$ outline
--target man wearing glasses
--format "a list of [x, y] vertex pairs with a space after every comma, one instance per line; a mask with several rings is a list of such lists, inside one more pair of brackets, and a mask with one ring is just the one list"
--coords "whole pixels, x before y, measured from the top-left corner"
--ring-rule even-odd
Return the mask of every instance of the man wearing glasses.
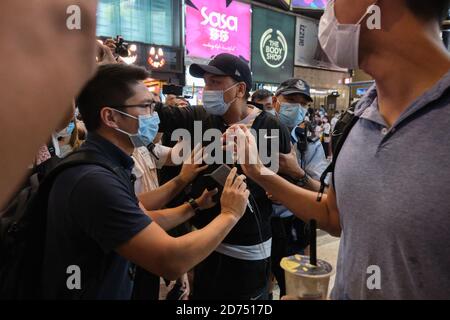
[[100, 66], [96, 75], [85, 87], [78, 98], [78, 106], [89, 133], [87, 140], [80, 150], [97, 154], [114, 169], [113, 171], [96, 164], [84, 164], [69, 168], [58, 175], [51, 189], [48, 204], [46, 238], [43, 271], [44, 297], [48, 299], [131, 299], [134, 281], [134, 263], [150, 272], [169, 279], [176, 279], [207, 257], [221, 242], [242, 216], [246, 207], [249, 195], [243, 176], [236, 176], [236, 169], [230, 173], [221, 199], [222, 209], [221, 214], [203, 229], [177, 238], [170, 237], [165, 231], [193, 217], [202, 207], [195, 201], [187, 203], [178, 208], [158, 211], [147, 211], [135, 195], [133, 185], [134, 177], [131, 173], [134, 163], [130, 156], [136, 147], [150, 144], [158, 130], [158, 116], [154, 111], [152, 97], [142, 81], [149, 76], [146, 70], [132, 66], [115, 64]]

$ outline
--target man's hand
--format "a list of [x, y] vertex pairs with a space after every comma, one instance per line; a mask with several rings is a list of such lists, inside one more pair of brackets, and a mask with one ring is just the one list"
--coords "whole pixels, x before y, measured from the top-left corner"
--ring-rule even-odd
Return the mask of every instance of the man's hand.
[[196, 199], [196, 201], [199, 206], [201, 210], [209, 209], [215, 206], [216, 203], [213, 200], [214, 194], [215, 196], [218, 192], [218, 190], [217, 188], [210, 191], [209, 192], [206, 188], [200, 197]]
[[98, 65], [109, 64], [113, 64], [117, 63], [116, 59], [115, 59], [110, 46], [101, 43], [97, 41], [97, 56], [96, 58]]
[[279, 154], [279, 173], [282, 174], [286, 175], [294, 179], [301, 179], [305, 176], [305, 172], [300, 166], [297, 159], [297, 155], [296, 153], [295, 146], [291, 145], [291, 152], [287, 154]]
[[246, 177], [243, 175], [236, 176], [237, 169], [235, 166], [231, 171], [225, 183], [223, 191], [221, 198], [221, 214], [227, 214], [238, 220], [242, 217], [246, 209], [248, 201], [249, 194], [250, 194], [246, 184], [244, 181]]
[[184, 293], [180, 300], [189, 300], [190, 291], [190, 287], [187, 273], [186, 273], [178, 280], [181, 281], [182, 287], [181, 287], [184, 292]]
[[179, 177], [183, 183], [188, 184], [196, 178], [200, 172], [204, 171], [209, 165], [202, 165], [203, 149], [200, 144], [195, 147], [190, 156], [185, 160], [179, 175]]
[[[223, 138], [228, 144], [224, 147], [227, 149], [233, 148], [234, 156], [247, 176], [256, 181], [261, 174], [274, 174], [270, 170], [264, 167], [259, 156], [257, 144], [255, 138], [247, 127], [243, 125], [233, 125], [224, 134]], [[232, 146], [230, 146], [231, 136], [233, 139]]]

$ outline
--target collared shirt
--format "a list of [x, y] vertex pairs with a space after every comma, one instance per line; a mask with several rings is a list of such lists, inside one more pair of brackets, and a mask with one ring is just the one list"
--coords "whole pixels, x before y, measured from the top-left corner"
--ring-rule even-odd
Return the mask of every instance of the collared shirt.
[[135, 165], [133, 169], [133, 173], [136, 177], [135, 188], [135, 192], [138, 196], [141, 193], [148, 192], [157, 189], [159, 186], [157, 170], [161, 168], [164, 164], [172, 149], [158, 144], [156, 144], [153, 151], [157, 158], [150, 154], [150, 153], [146, 147], [142, 147], [135, 149], [132, 157], [134, 161]]
[[331, 297], [337, 299], [450, 299], [450, 97], [450, 71], [438, 83], [411, 104], [390, 128], [379, 112], [376, 86], [372, 88], [356, 107], [355, 114], [360, 118], [351, 131], [338, 157], [335, 172], [336, 196], [342, 230], [335, 286]]
[[297, 159], [299, 164], [306, 172], [311, 178], [315, 180], [319, 180], [322, 174], [325, 170], [329, 164], [326, 159], [324, 150], [322, 145], [319, 140], [308, 142], [308, 146], [303, 157], [299, 150], [296, 146], [299, 140], [297, 128], [294, 128], [291, 132], [291, 140], [296, 148]]
[[[141, 211], [134, 192], [131, 173], [134, 164], [133, 159], [112, 143], [98, 135], [91, 133], [82, 148], [100, 153], [109, 162], [116, 165], [125, 172], [123, 178], [98, 165], [82, 165], [67, 169], [56, 178], [50, 193], [48, 205], [47, 234], [43, 274], [45, 286], [44, 297], [51, 299], [130, 299], [133, 285], [133, 269], [130, 262], [118, 255], [115, 250], [121, 245], [127, 242], [151, 223], [151, 219]], [[68, 284], [81, 287], [69, 288]], [[125, 181], [124, 176], [131, 180]], [[69, 282], [68, 277], [73, 276]]]
[[[297, 160], [300, 166], [304, 169], [308, 176], [315, 180], [320, 180], [321, 175], [325, 170], [329, 164], [325, 156], [324, 149], [319, 139], [314, 142], [309, 142], [303, 157], [297, 146], [299, 140], [297, 128], [293, 128], [291, 132], [291, 140], [294, 145], [295, 151], [296, 149]], [[273, 204], [273, 216], [276, 217], [285, 218], [289, 217], [293, 215], [293, 213], [283, 206], [277, 204]]]

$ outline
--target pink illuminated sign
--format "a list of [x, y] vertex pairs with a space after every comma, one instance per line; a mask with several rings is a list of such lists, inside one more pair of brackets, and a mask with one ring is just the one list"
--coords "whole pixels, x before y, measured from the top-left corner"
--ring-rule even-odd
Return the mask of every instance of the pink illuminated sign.
[[216, 0], [192, 0], [186, 2], [186, 41], [187, 55], [194, 57], [205, 58], [210, 58], [215, 55], [222, 53], [228, 53], [242, 57], [248, 61], [250, 60], [250, 47], [251, 9], [250, 5], [241, 3], [236, 1]]

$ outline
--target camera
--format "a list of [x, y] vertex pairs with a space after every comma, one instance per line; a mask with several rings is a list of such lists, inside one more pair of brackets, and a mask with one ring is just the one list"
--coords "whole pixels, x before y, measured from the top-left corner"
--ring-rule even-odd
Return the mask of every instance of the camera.
[[129, 56], [129, 52], [128, 47], [129, 47], [129, 43], [125, 42], [123, 37], [119, 35], [117, 35], [115, 41], [116, 48], [115, 49], [115, 54], [122, 57], [127, 57]]
[[183, 87], [178, 85], [170, 84], [168, 85], [163, 85], [163, 94], [166, 95], [172, 94], [178, 97], [182, 97], [183, 95]]

